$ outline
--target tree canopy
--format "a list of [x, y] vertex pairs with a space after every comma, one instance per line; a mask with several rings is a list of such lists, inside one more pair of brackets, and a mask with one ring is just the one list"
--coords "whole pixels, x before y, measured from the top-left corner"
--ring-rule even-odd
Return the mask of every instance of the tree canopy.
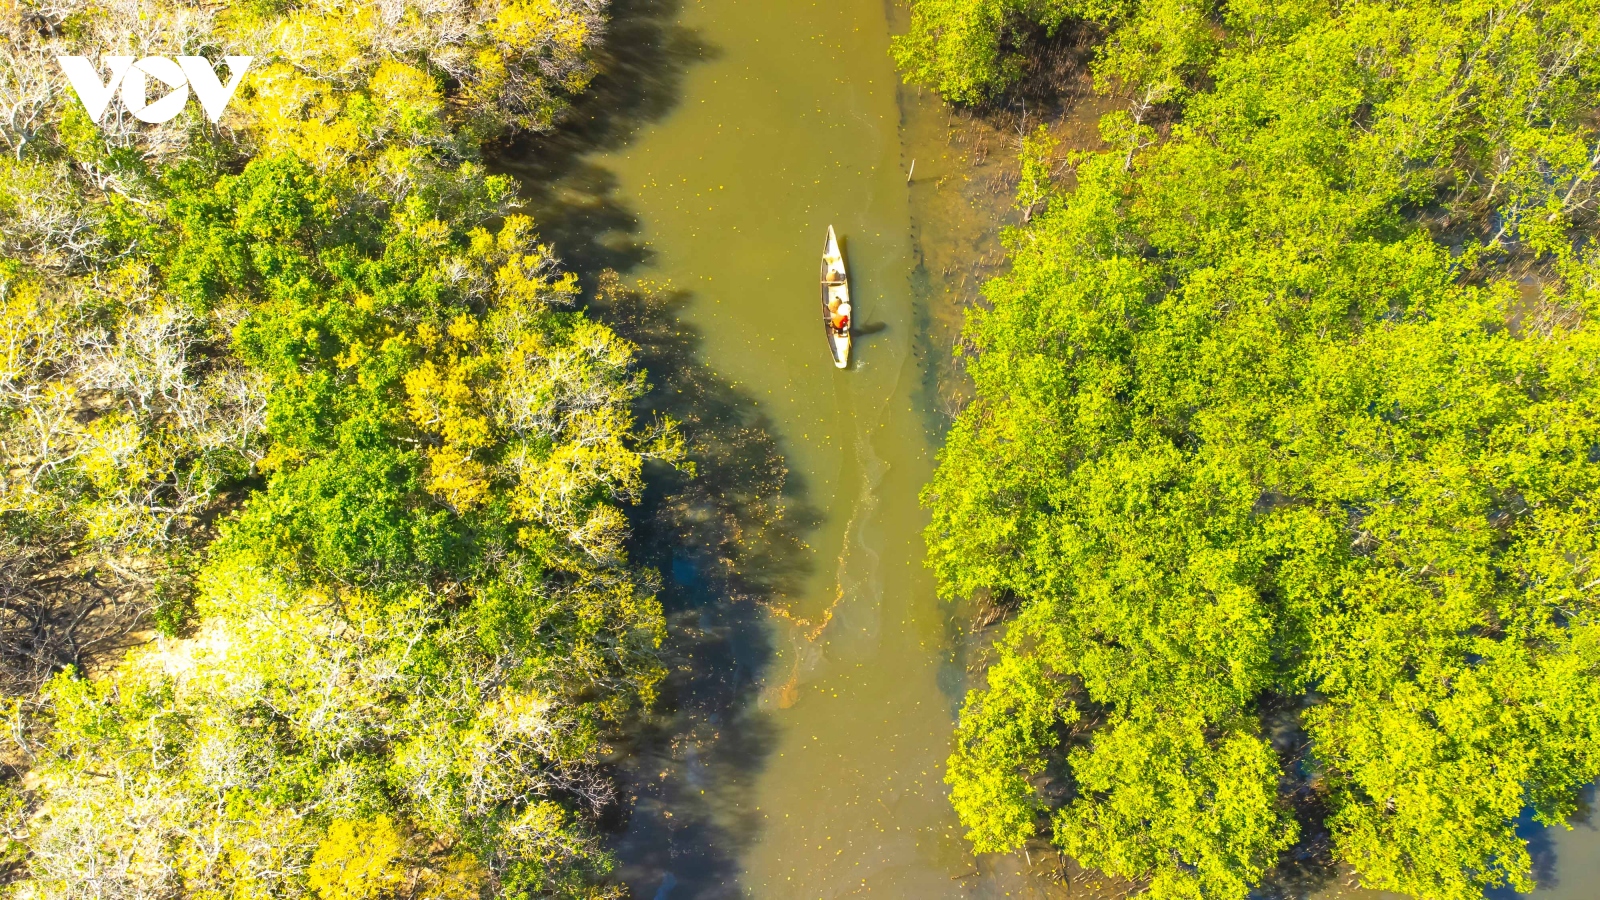
[[912, 3], [910, 32], [893, 39], [891, 51], [907, 82], [933, 88], [954, 102], [973, 103], [991, 99], [1021, 78], [1028, 54], [1040, 37], [1051, 37], [1068, 24], [1086, 25], [1104, 33], [1094, 68], [1097, 83], [1104, 87], [1114, 83], [1139, 86], [1146, 104], [1172, 100], [1209, 61], [1218, 44], [1213, 19], [1217, 4], [1204, 0], [919, 0]]
[[[1522, 3], [1494, 0], [1229, 3], [1214, 14], [1215, 45], [1202, 76], [1168, 95], [1170, 128], [1140, 121], [1149, 81], [1123, 81], [1135, 108], [1102, 121], [1108, 151], [1061, 155], [1046, 133], [1027, 141], [1023, 196], [1040, 211], [1005, 237], [1012, 264], [969, 317], [967, 362], [978, 396], [953, 424], [926, 495], [930, 561], [947, 596], [987, 592], [1017, 607], [983, 686], [968, 695], [948, 773], [954, 803], [978, 851], [1014, 850], [1041, 831], [1084, 864], [1149, 883], [1153, 898], [1243, 898], [1308, 827], [1328, 829], [1337, 855], [1369, 885], [1432, 900], [1469, 900], [1495, 884], [1530, 890], [1530, 857], [1514, 826], [1524, 811], [1559, 825], [1600, 770], [1600, 504], [1600, 251], [1592, 244], [1600, 144], [1593, 126], [1600, 75], [1600, 6], [1587, 0]], [[1152, 3], [1138, 13], [1181, 34], [1194, 10]], [[925, 17], [957, 4], [919, 4]]]
[[[32, 771], [8, 787], [8, 822], [28, 893], [61, 897], [268, 896], [614, 896], [592, 822], [612, 797], [600, 764], [618, 721], [655, 695], [663, 624], [652, 575], [629, 565], [623, 505], [638, 496], [645, 459], [680, 460], [682, 446], [671, 421], [636, 423], [632, 406], [647, 386], [630, 344], [577, 309], [578, 288], [517, 209], [511, 180], [485, 173], [481, 145], [512, 130], [546, 128], [590, 76], [604, 5], [586, 0], [487, 3], [8, 6], [3, 134], [13, 152], [0, 165], [0, 327], [7, 351], [0, 403], [0, 528], [13, 558], [6, 590], [48, 600], [64, 578], [113, 584], [134, 603], [124, 633], [151, 607], [166, 636], [87, 676], [78, 658], [51, 658], [34, 679], [71, 662], [36, 695], [19, 679], [11, 711]], [[213, 128], [195, 109], [163, 126], [140, 125], [117, 106], [98, 127], [69, 99], [29, 91], [56, 53], [256, 54], [257, 60], [227, 115]]]

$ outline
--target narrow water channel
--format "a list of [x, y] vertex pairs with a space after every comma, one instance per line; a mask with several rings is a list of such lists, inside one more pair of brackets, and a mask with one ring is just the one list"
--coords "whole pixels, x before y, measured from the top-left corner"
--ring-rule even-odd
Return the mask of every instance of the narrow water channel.
[[[628, 283], [655, 282], [694, 360], [660, 360], [675, 371], [652, 373], [661, 384], [713, 395], [720, 421], [693, 420], [690, 430], [760, 433], [750, 440], [700, 434], [701, 453], [776, 453], [783, 486], [754, 485], [744, 498], [691, 497], [683, 514], [732, 517], [724, 555], [784, 569], [715, 579], [705, 554], [682, 548], [662, 566], [675, 630], [699, 635], [705, 645], [682, 650], [684, 666], [706, 666], [712, 654], [727, 670], [713, 685], [683, 679], [670, 702], [690, 710], [622, 762], [634, 809], [617, 844], [621, 876], [636, 897], [815, 897], [871, 893], [887, 897], [1023, 896], [1027, 881], [1011, 859], [979, 871], [963, 845], [941, 781], [955, 710], [964, 686], [947, 619], [922, 562], [920, 487], [931, 472], [935, 438], [920, 346], [925, 319], [911, 291], [914, 260], [898, 81], [887, 53], [890, 9], [882, 0], [687, 0], [680, 4], [633, 2], [619, 11], [612, 71], [581, 114], [572, 160], [547, 145], [528, 152], [529, 183], [554, 182], [530, 200], [558, 252], [587, 277], [610, 266]], [[830, 223], [840, 232], [852, 277], [858, 326], [854, 362], [847, 371], [833, 369], [818, 321], [816, 279], [823, 236]], [[723, 605], [695, 600], [709, 580], [738, 595]], [[741, 503], [768, 507], [756, 512], [723, 509]]]
[[[628, 811], [614, 824], [618, 877], [636, 898], [989, 897], [1110, 897], [1122, 891], [1086, 877], [1067, 887], [1054, 854], [973, 859], [947, 802], [942, 771], [967, 675], [954, 611], [939, 603], [923, 559], [918, 491], [929, 475], [950, 393], [940, 383], [955, 321], [947, 292], [969, 280], [927, 270], [929, 235], [974, 231], [916, 219], [951, 205], [925, 202], [952, 171], [932, 101], [901, 90], [887, 52], [891, 24], [904, 14], [891, 0], [619, 0], [606, 70], [562, 133], [506, 152], [507, 169], [525, 176], [530, 210], [561, 258], [601, 295], [598, 311], [638, 344], [655, 386], [650, 406], [683, 422], [700, 470], [696, 479], [658, 475], [640, 511], [640, 560], [659, 569], [673, 636], [666, 651], [674, 669], [658, 715], [615, 757]], [[816, 277], [824, 232], [831, 223], [842, 237], [856, 295], [856, 359], [847, 371], [833, 369], [819, 325]], [[1571, 889], [1593, 873], [1596, 839], [1582, 830], [1544, 839], [1548, 900], [1595, 896]], [[971, 252], [993, 265], [995, 209], [984, 209], [978, 244], [939, 247], [941, 260]], [[1328, 898], [1353, 895], [1325, 882], [1310, 890]], [[1564, 849], [1581, 839], [1589, 853]]]

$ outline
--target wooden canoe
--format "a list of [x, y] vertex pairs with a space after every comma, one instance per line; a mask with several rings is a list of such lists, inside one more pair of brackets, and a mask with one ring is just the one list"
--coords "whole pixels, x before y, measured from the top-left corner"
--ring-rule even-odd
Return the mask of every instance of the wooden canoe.
[[[850, 298], [848, 276], [833, 227], [829, 225], [821, 267], [822, 319], [831, 355], [837, 368], [843, 369], [848, 366], [851, 347], [851, 325], [854, 319], [854, 310], [849, 308]], [[834, 329], [830, 320], [835, 300], [850, 312], [849, 321], [841, 332]]]

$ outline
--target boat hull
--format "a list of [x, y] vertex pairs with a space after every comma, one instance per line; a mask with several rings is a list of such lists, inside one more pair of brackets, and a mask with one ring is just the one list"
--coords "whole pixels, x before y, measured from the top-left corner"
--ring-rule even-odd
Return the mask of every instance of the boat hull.
[[823, 325], [830, 353], [836, 367], [841, 369], [848, 368], [852, 346], [850, 326], [846, 326], [842, 334], [833, 328], [831, 322], [831, 303], [836, 299], [845, 304], [850, 303], [850, 289], [848, 276], [834, 230], [830, 225], [821, 264], [821, 300]]

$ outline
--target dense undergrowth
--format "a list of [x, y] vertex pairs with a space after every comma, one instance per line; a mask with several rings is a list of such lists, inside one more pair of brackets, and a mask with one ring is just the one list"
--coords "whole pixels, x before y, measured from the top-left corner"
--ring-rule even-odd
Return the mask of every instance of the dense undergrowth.
[[[4, 155], [0, 167], [0, 560], [4, 655], [18, 774], [8, 785], [12, 889], [26, 896], [612, 896], [592, 821], [612, 798], [600, 764], [615, 723], [651, 697], [664, 672], [655, 653], [664, 628], [651, 577], [628, 565], [622, 504], [638, 494], [643, 460], [682, 457], [671, 422], [635, 423], [632, 404], [646, 386], [630, 345], [576, 309], [577, 289], [515, 207], [510, 180], [485, 174], [482, 145], [511, 131], [546, 129], [593, 74], [591, 52], [604, 31], [604, 0], [190, 3], [15, 3], [0, 10]], [[209, 125], [197, 104], [165, 126], [141, 124], [116, 103], [98, 126], [59, 84], [54, 56], [254, 55], [250, 73], [221, 123]], [[120, 656], [152, 626], [166, 634]]]
[[1515, 824], [1529, 808], [1541, 823], [1564, 823], [1600, 763], [1600, 248], [1594, 246], [1600, 6], [1590, 0], [1465, 0], [1058, 3], [919, 0], [912, 33], [895, 46], [908, 77], [967, 101], [1003, 92], [1036, 30], [1087, 19], [1106, 36], [1095, 63], [1102, 86], [1132, 101], [1101, 124], [1107, 151], [1063, 154], [1043, 131], [1025, 142], [1021, 199], [1035, 214], [1006, 237], [1012, 266], [969, 317], [967, 362], [978, 396], [951, 428], [927, 500], [931, 561], [948, 596], [986, 592], [1017, 607], [983, 687], [969, 694], [947, 776], [976, 850], [1009, 851], [1042, 833], [1084, 864], [1145, 882], [1153, 898], [1244, 898], [1298, 843], [1321, 835], [1366, 884], [1431, 900], [1469, 900], [1495, 884], [1530, 890], [1530, 856]]

